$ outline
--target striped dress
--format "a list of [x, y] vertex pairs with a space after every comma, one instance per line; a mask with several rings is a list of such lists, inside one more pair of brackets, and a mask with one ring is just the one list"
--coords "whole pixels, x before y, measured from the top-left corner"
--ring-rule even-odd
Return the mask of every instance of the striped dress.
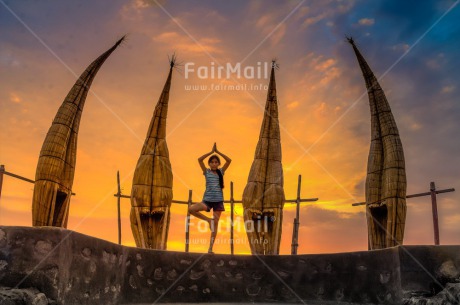
[[[205, 175], [206, 183], [206, 188], [205, 192], [203, 196], [203, 201], [215, 202], [219, 202], [224, 201], [223, 197], [223, 193], [219, 183], [219, 176], [211, 171], [211, 169], [207, 168], [205, 172], [203, 174]], [[224, 173], [221, 168], [217, 169], [220, 170], [223, 176]]]

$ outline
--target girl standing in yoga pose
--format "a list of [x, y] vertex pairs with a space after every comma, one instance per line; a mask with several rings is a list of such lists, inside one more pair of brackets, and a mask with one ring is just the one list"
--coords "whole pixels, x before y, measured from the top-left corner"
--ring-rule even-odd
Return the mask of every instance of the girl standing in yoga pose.
[[[205, 177], [206, 181], [206, 189], [201, 202], [191, 205], [189, 209], [190, 214], [200, 219], [207, 221], [211, 229], [211, 238], [208, 253], [213, 253], [212, 250], [216, 235], [217, 235], [218, 222], [222, 211], [225, 211], [223, 200], [224, 202], [222, 189], [224, 188], [223, 176], [226, 170], [229, 166], [231, 162], [230, 158], [221, 152], [217, 150], [216, 144], [215, 142], [211, 152], [205, 154], [198, 159], [198, 161]], [[209, 168], [205, 167], [203, 160], [214, 152], [221, 155], [225, 160], [226, 162], [222, 168], [218, 168], [220, 165], [220, 158], [215, 154], [210, 157], [208, 161]], [[213, 208], [213, 218], [208, 217], [199, 212], [205, 210], [208, 212]]]

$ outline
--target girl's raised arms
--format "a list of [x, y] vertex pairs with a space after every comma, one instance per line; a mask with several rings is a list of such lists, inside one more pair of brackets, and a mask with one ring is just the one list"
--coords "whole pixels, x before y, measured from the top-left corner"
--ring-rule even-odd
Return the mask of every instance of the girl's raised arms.
[[206, 167], [203, 161], [205, 158], [214, 153], [216, 148], [215, 144], [214, 143], [213, 150], [212, 148], [211, 152], [207, 153], [202, 156], [198, 158], [198, 161], [203, 172], [204, 174], [206, 171]]
[[213, 150], [214, 151], [219, 154], [224, 158], [226, 162], [225, 163], [222, 167], [222, 172], [225, 172], [226, 170], [229, 166], [232, 160], [227, 156], [221, 152], [217, 150], [216, 143], [214, 143]]

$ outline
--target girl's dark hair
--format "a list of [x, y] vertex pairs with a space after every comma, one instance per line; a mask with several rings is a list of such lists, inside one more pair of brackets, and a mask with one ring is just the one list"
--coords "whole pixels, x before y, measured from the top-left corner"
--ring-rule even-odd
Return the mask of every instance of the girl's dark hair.
[[[223, 176], [220, 170], [217, 170], [217, 173], [219, 177], [219, 183], [221, 188], [224, 188], [224, 185]], [[208, 163], [209, 165], [213, 159], [216, 159], [218, 161], [219, 165], [221, 164], [220, 159], [217, 155], [213, 155], [209, 158]]]

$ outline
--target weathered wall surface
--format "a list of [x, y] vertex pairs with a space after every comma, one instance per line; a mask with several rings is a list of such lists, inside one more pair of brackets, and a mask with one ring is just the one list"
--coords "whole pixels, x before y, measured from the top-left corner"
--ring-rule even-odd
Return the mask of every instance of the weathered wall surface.
[[[0, 227], [0, 286], [19, 288], [34, 287], [58, 304], [126, 304], [179, 302], [183, 303], [214, 302], [264, 302], [302, 302], [328, 304], [341, 304], [347, 302], [359, 304], [401, 304], [404, 297], [415, 291], [428, 290], [436, 285], [437, 278], [441, 279], [443, 272], [452, 275], [460, 264], [460, 246], [421, 246], [399, 247], [382, 250], [332, 254], [285, 256], [218, 255], [141, 249], [122, 246], [61, 228], [49, 227]], [[434, 279], [427, 275], [423, 268], [434, 274]]]
[[402, 285], [403, 296], [407, 298], [414, 294], [423, 295], [427, 296], [439, 293], [447, 283], [460, 283], [460, 246], [406, 246], [400, 250], [401, 281]]
[[0, 263], [3, 267], [0, 273], [0, 285], [15, 288], [23, 288], [34, 287], [41, 291], [50, 299], [55, 300], [62, 304], [96, 304], [95, 299], [102, 304], [116, 304], [120, 294], [124, 271], [123, 248], [115, 244], [56, 227], [0, 227]]

